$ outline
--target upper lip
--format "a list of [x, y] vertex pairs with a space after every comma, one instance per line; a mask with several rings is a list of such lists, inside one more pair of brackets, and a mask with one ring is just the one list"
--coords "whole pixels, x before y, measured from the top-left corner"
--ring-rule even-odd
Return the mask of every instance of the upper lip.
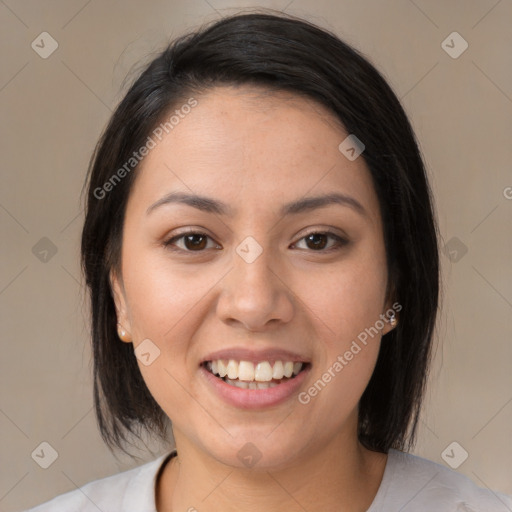
[[287, 350], [271, 348], [255, 350], [239, 347], [234, 347], [232, 348], [227, 348], [213, 352], [203, 358], [200, 363], [201, 364], [207, 361], [223, 360], [248, 361], [255, 363], [263, 361], [267, 361], [271, 363], [275, 363], [275, 361], [287, 361], [308, 363], [310, 359], [299, 353]]

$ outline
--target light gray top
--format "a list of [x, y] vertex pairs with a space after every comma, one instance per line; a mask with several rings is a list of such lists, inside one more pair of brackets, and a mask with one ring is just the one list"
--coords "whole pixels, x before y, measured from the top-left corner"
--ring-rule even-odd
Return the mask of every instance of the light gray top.
[[[421, 457], [391, 449], [389, 453], [382, 481], [374, 500], [367, 512], [512, 512], [512, 497], [504, 494], [479, 487], [469, 478], [446, 467]], [[105, 512], [156, 512], [155, 497], [155, 485], [158, 473], [168, 459], [175, 455], [175, 451], [164, 455], [153, 461], [127, 471], [93, 481], [79, 488], [61, 495], [25, 512]]]

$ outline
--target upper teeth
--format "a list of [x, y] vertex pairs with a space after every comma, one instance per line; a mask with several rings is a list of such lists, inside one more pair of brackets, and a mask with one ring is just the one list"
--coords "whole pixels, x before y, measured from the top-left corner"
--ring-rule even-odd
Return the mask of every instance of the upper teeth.
[[263, 361], [256, 364], [249, 361], [238, 361], [231, 359], [229, 361], [221, 360], [216, 360], [209, 362], [208, 367], [214, 374], [231, 379], [238, 379], [242, 381], [249, 381], [267, 382], [273, 379], [281, 379], [285, 377], [289, 378], [293, 375], [297, 375], [302, 369], [303, 363], [290, 361], [276, 361], [273, 366], [267, 361]]

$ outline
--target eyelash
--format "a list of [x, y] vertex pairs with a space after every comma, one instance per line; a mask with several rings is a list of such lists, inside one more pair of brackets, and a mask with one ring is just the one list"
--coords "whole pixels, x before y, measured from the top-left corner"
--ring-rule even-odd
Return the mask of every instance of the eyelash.
[[[312, 235], [325, 235], [337, 241], [338, 246], [333, 246], [328, 249], [314, 250], [309, 250], [310, 252], [325, 253], [330, 253], [341, 249], [349, 243], [348, 240], [333, 232], [328, 230], [323, 231], [313, 231], [303, 236], [299, 241], [299, 242]], [[208, 234], [198, 231], [190, 230], [170, 238], [163, 243], [164, 247], [174, 252], [191, 253], [198, 253], [205, 252], [205, 249], [197, 251], [195, 251], [173, 247], [173, 243], [189, 235], [197, 235], [210, 238]]]

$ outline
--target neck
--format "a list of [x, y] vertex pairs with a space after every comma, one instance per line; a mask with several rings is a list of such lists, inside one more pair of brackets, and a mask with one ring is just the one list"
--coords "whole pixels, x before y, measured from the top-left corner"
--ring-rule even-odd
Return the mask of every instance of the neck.
[[164, 469], [157, 485], [157, 511], [164, 512], [204, 510], [229, 512], [243, 510], [249, 512], [264, 511], [269, 512], [286, 510], [292, 512], [317, 512], [330, 510], [366, 512], [373, 501], [380, 485], [388, 455], [367, 450], [357, 441], [349, 443], [341, 437], [321, 450], [313, 450], [294, 460], [284, 469], [274, 470], [267, 468], [238, 469], [222, 464], [193, 446], [178, 442], [179, 437], [175, 433], [178, 449], [178, 456], [173, 458]]

